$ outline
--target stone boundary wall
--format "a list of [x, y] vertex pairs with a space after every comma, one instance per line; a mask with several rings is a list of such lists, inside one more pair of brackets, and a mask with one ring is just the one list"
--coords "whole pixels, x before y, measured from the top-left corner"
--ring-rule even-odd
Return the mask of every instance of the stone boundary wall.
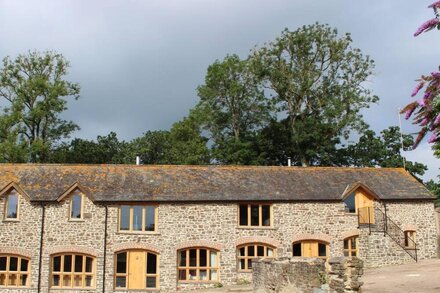
[[341, 257], [331, 258], [326, 264], [323, 259], [315, 258], [298, 258], [293, 258], [263, 259], [253, 261], [253, 292], [258, 293], [305, 293], [320, 292], [325, 293], [360, 292], [362, 284], [360, 279], [363, 273], [363, 261], [356, 257]]

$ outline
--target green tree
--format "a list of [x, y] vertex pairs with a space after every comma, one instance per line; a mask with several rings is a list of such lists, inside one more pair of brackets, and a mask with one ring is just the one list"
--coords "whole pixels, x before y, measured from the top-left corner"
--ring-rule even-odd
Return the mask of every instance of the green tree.
[[436, 196], [435, 204], [436, 206], [440, 206], [440, 183], [435, 181], [431, 179], [425, 184], [428, 189]]
[[9, 57], [3, 58], [3, 65], [0, 69], [0, 96], [5, 104], [0, 115], [0, 161], [13, 162], [48, 162], [51, 148], [61, 139], [69, 137], [71, 133], [79, 128], [75, 123], [61, 119], [60, 114], [67, 109], [67, 98], [77, 99], [79, 95], [79, 84], [69, 82], [64, 79], [68, 72], [69, 62], [60, 54], [52, 52], [29, 52], [28, 54], [20, 55], [13, 60]]
[[228, 55], [221, 61], [216, 61], [208, 67], [204, 85], [199, 86], [197, 90], [200, 100], [196, 107], [196, 111], [213, 144], [212, 146], [214, 159], [218, 162], [226, 164], [249, 164], [254, 156], [252, 144], [256, 132], [266, 124], [270, 115], [270, 108], [257, 81], [251, 71], [247, 60], [242, 60], [236, 55]]
[[129, 142], [126, 147], [124, 151], [122, 162], [125, 163], [131, 164], [135, 162], [135, 157], [139, 155], [143, 164], [169, 164], [169, 157], [171, 146], [170, 131], [160, 130], [158, 131], [148, 131], [143, 134], [143, 136], [134, 139]]
[[173, 124], [169, 133], [170, 145], [169, 153], [167, 156], [168, 163], [182, 165], [186, 164], [195, 165], [204, 165], [210, 163], [210, 152], [207, 146], [208, 139], [202, 136], [200, 123], [195, 116], [191, 112], [189, 116], [184, 118], [180, 121]]
[[[124, 163], [124, 155], [127, 143], [118, 140], [116, 133], [111, 132], [106, 136], [98, 136], [96, 142], [91, 140], [86, 140], [78, 138], [73, 139], [70, 143], [64, 143], [53, 150], [51, 156], [50, 161], [56, 163], [69, 163], [92, 164], [99, 164]], [[131, 161], [134, 162], [134, 156]]]
[[331, 148], [339, 137], [348, 138], [353, 130], [362, 131], [367, 127], [360, 113], [361, 109], [369, 107], [370, 104], [378, 101], [378, 97], [371, 94], [364, 84], [372, 73], [375, 64], [368, 56], [364, 56], [359, 49], [351, 47], [352, 40], [349, 33], [339, 38], [336, 29], [332, 29], [328, 25], [315, 24], [304, 26], [292, 32], [285, 28], [280, 37], [259, 49], [255, 49], [251, 57], [253, 71], [263, 83], [266, 90], [266, 94], [270, 96], [276, 105], [279, 114], [286, 113], [288, 118], [290, 142], [299, 163], [305, 166], [312, 164], [323, 149]]
[[[400, 152], [402, 144], [400, 132], [398, 126], [392, 126], [382, 131], [378, 137], [375, 132], [371, 130], [366, 131], [359, 139], [357, 143], [349, 146], [341, 151], [345, 154], [345, 164], [360, 167], [373, 167], [377, 166], [384, 167], [403, 167], [403, 158]], [[405, 161], [406, 169], [415, 176], [422, 176], [427, 169], [427, 166], [417, 162]], [[411, 150], [414, 142], [412, 135], [403, 135], [403, 149], [406, 151]]]

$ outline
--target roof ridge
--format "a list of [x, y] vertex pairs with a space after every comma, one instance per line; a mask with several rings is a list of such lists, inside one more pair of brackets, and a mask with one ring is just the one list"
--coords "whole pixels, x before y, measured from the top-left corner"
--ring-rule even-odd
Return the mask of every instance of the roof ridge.
[[105, 167], [128, 168], [210, 168], [233, 169], [272, 169], [295, 170], [333, 169], [340, 170], [388, 170], [386, 171], [394, 170], [408, 173], [403, 167], [366, 167], [344, 166], [309, 166], [305, 167], [301, 166], [276, 166], [272, 165], [268, 166], [262, 165], [187, 165], [165, 164], [143, 164], [139, 165], [131, 164], [88, 164], [66, 163], [0, 163], [0, 167], [7, 166], [18, 166], [29, 167], [48, 166], [71, 167]]

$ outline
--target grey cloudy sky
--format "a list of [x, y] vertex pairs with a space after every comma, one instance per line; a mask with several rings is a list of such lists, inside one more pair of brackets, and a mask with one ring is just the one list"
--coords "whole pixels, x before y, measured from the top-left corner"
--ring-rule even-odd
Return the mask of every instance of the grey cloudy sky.
[[[147, 130], [166, 129], [185, 115], [197, 100], [195, 89], [203, 80], [208, 65], [230, 53], [236, 53], [245, 58], [252, 47], [274, 39], [286, 27], [293, 30], [302, 25], [316, 22], [327, 23], [337, 28], [341, 33], [351, 31], [355, 46], [373, 57], [376, 62], [376, 72], [368, 86], [381, 98], [380, 103], [365, 111], [365, 118], [376, 132], [398, 123], [397, 109], [411, 100], [409, 95], [418, 76], [436, 69], [439, 63], [438, 54], [439, 32], [431, 32], [415, 38], [411, 35], [421, 23], [433, 16], [432, 11], [425, 8], [433, 1], [370, 0], [366, 1], [340, 0], [325, 1], [293, 0], [284, 1], [230, 0], [169, 0], [165, 1], [139, 0], [101, 0], [62, 0], [40, 1], [0, 0], [0, 58], [8, 55], [12, 57], [30, 50], [54, 50], [64, 54], [71, 63], [70, 80], [81, 84], [81, 99], [70, 104], [64, 118], [75, 120], [82, 128], [75, 136], [91, 139], [115, 130], [121, 139], [130, 139], [140, 135]], [[426, 163], [430, 166], [429, 178], [437, 177], [440, 160], [433, 158], [429, 145], [423, 143], [417, 150], [406, 154], [408, 158]], [[406, 120], [403, 127], [406, 132], [415, 131]]]

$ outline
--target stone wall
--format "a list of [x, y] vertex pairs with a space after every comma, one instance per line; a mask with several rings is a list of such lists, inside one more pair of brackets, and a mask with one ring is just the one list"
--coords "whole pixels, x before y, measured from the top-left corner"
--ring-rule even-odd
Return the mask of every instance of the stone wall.
[[287, 258], [256, 260], [253, 265], [253, 291], [257, 293], [289, 293], [330, 292], [359, 292], [362, 285], [361, 277], [363, 273], [363, 262], [359, 258], [353, 257], [346, 258], [344, 257], [331, 258], [327, 264], [328, 270], [323, 260], [318, 258], [298, 258]]
[[[105, 275], [105, 292], [112, 292], [114, 287], [114, 253], [124, 249], [143, 249], [153, 251], [160, 256], [159, 279], [161, 292], [170, 292], [201, 287], [215, 286], [214, 282], [198, 284], [177, 282], [177, 249], [193, 246], [214, 248], [220, 252], [220, 282], [224, 285], [232, 284], [242, 279], [252, 280], [252, 273], [237, 272], [236, 249], [238, 245], [246, 243], [264, 243], [276, 247], [276, 257], [292, 257], [292, 242], [309, 239], [315, 239], [328, 242], [330, 247], [330, 257], [343, 256], [343, 238], [359, 234], [361, 255], [374, 266], [393, 263], [400, 263], [406, 261], [404, 255], [380, 254], [385, 250], [398, 251], [381, 235], [371, 236], [364, 233], [363, 229], [358, 229], [357, 216], [345, 213], [343, 202], [305, 202], [301, 203], [273, 203], [273, 227], [255, 228], [238, 227], [238, 205], [234, 203], [164, 203], [158, 205], [158, 214], [157, 233], [127, 233], [118, 231], [118, 205], [108, 205], [108, 230]], [[103, 292], [104, 235], [105, 207], [96, 204], [84, 196], [84, 221], [69, 221], [69, 195], [63, 201], [46, 205], [42, 271], [41, 279], [43, 292]], [[1, 292], [35, 292], [38, 282], [38, 266], [41, 217], [42, 209], [39, 204], [30, 203], [27, 198], [20, 196], [20, 221], [14, 222], [3, 221], [0, 226], [0, 253], [11, 253], [12, 249], [20, 250], [20, 254], [29, 255], [31, 259], [31, 276], [30, 288], [19, 290], [2, 288]], [[96, 287], [92, 290], [63, 290], [49, 289], [50, 261], [51, 255], [60, 252], [82, 252], [96, 257]], [[430, 258], [436, 255], [436, 238], [433, 204], [429, 202], [419, 203], [393, 203], [389, 205], [389, 215], [401, 225], [415, 225], [420, 239], [421, 258]], [[0, 212], [4, 210], [4, 198], [0, 198]]]

